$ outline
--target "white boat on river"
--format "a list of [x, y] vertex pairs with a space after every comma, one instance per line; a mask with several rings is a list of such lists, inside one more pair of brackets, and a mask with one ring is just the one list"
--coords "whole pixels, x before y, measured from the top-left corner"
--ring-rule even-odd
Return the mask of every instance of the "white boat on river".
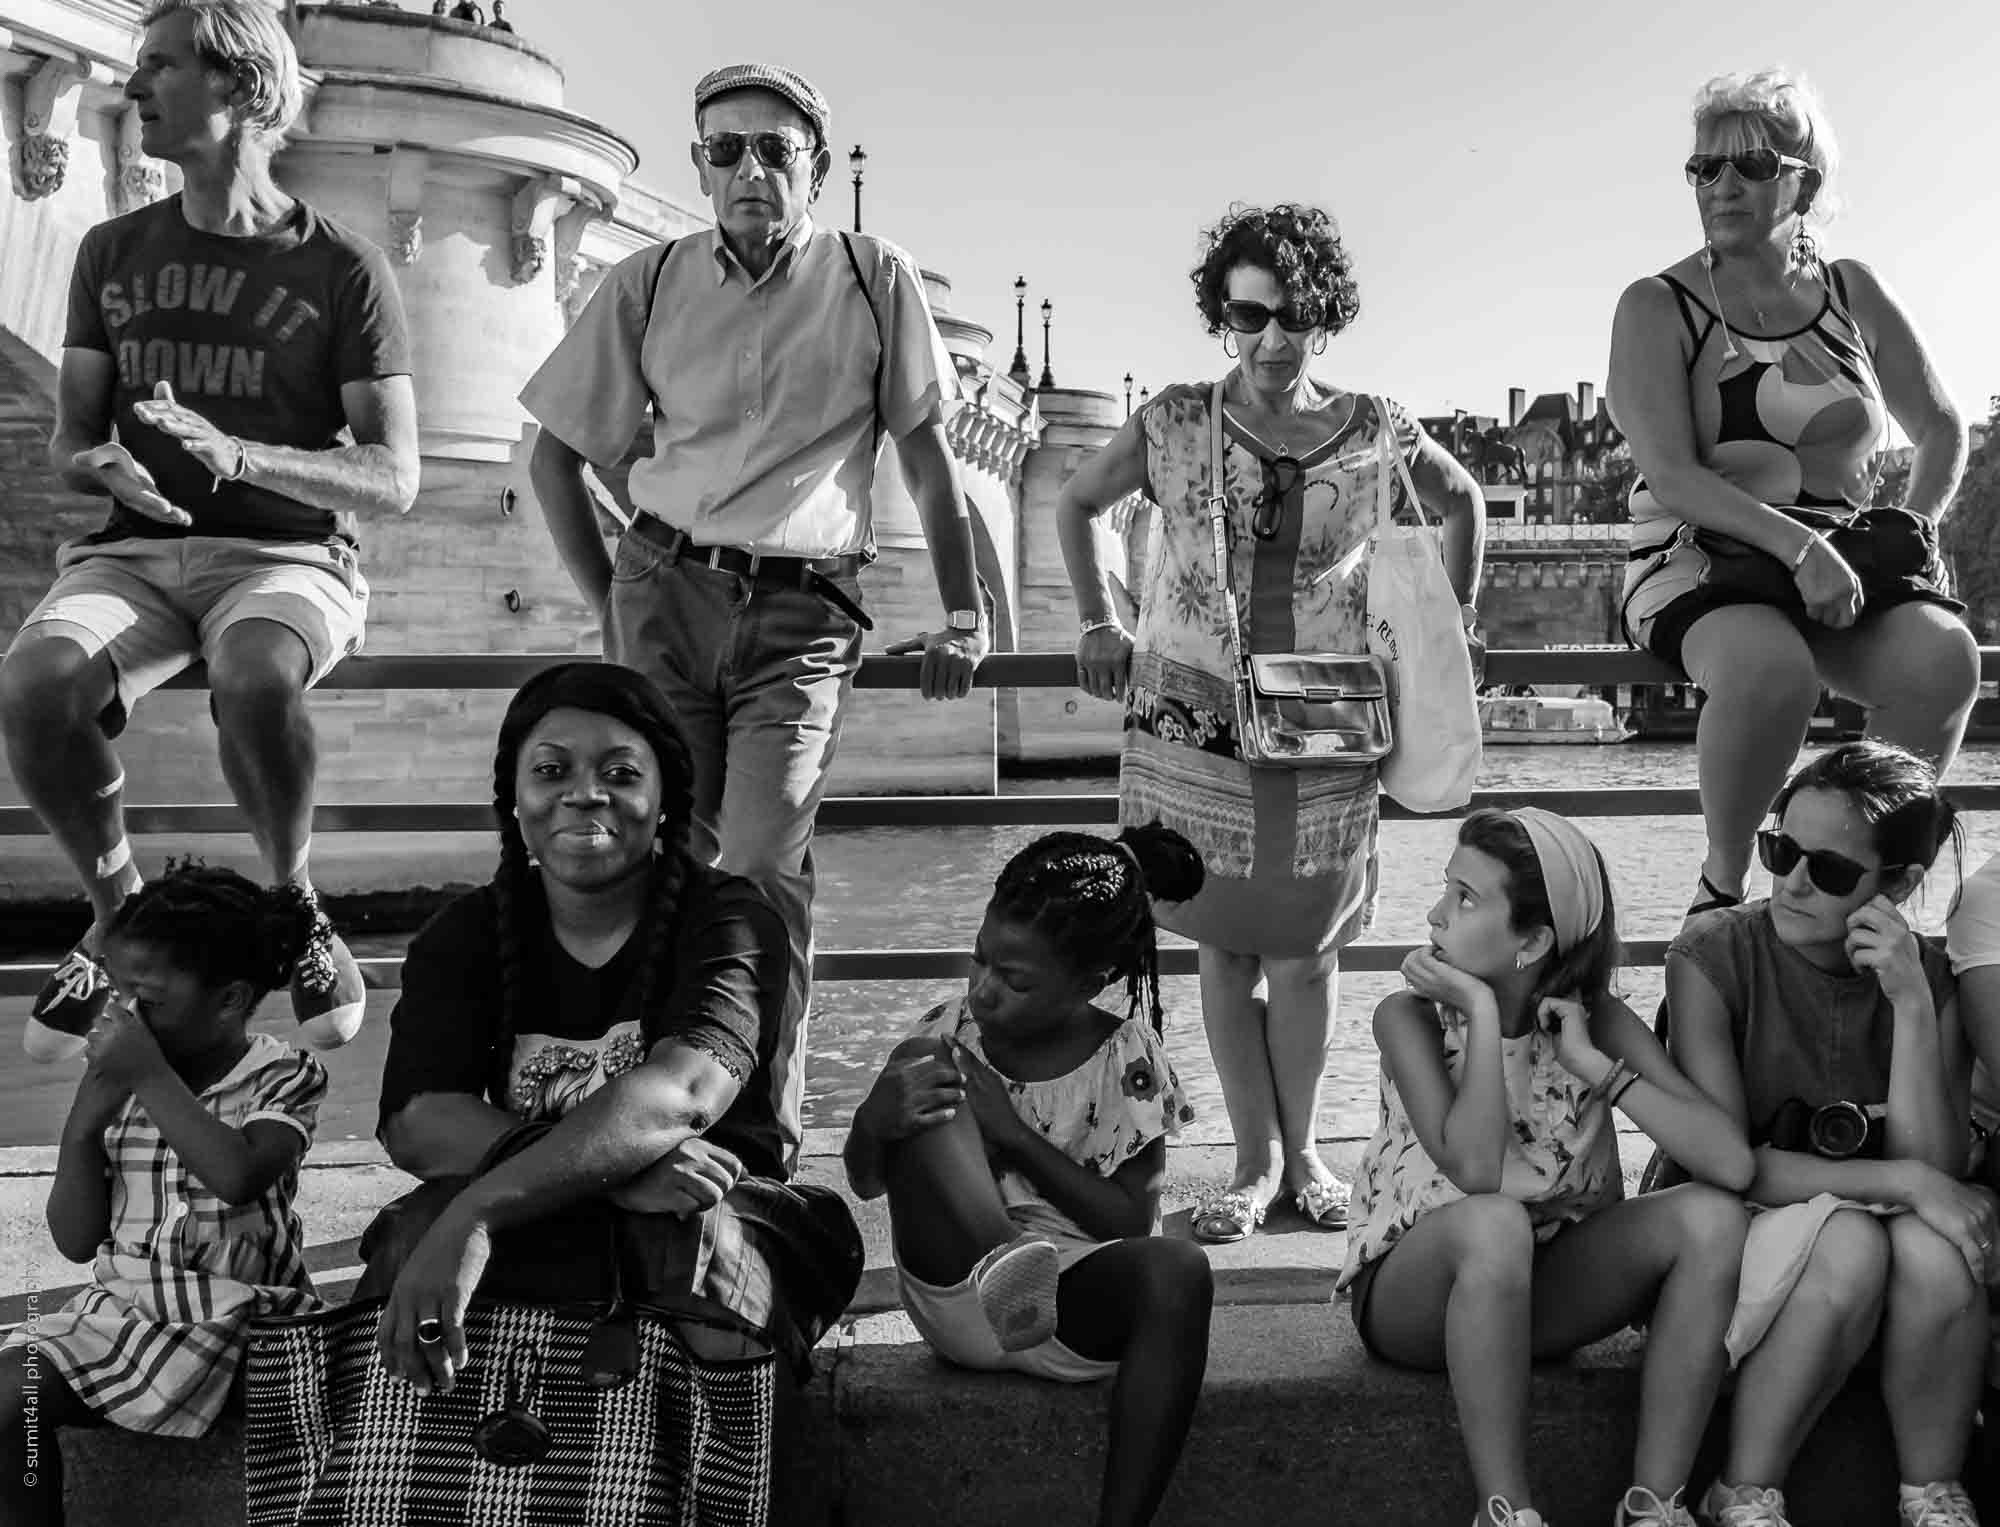
[[1600, 745], [1625, 743], [1632, 737], [1609, 702], [1594, 696], [1569, 698], [1532, 694], [1481, 698], [1479, 708], [1484, 742], [1494, 745]]

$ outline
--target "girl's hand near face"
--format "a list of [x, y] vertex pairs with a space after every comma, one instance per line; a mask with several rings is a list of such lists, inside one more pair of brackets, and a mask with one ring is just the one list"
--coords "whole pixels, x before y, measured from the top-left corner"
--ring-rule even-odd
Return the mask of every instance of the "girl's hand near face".
[[108, 1003], [85, 1037], [90, 1069], [99, 1073], [108, 1082], [133, 1090], [148, 1077], [160, 1071], [171, 1070], [152, 1030], [134, 1006], [115, 1000]]
[[1846, 955], [1856, 970], [1873, 972], [1884, 995], [1898, 1008], [1928, 1002], [1930, 994], [1921, 959], [1919, 942], [1898, 907], [1885, 895], [1878, 894], [1854, 910], [1847, 919]]
[[1590, 1086], [1597, 1086], [1612, 1068], [1612, 1061], [1597, 1044], [1591, 1031], [1589, 1011], [1576, 998], [1545, 998], [1538, 1006], [1538, 1018], [1546, 1024], [1556, 1043], [1557, 1060], [1566, 1070]]
[[1402, 961], [1401, 975], [1412, 991], [1430, 1001], [1453, 1008], [1469, 1017], [1482, 1008], [1488, 1013], [1497, 1015], [1497, 1001], [1491, 987], [1483, 980], [1446, 962], [1426, 946], [1415, 950]]
[[953, 1042], [952, 1055], [964, 1083], [965, 1096], [990, 1154], [1005, 1154], [1016, 1147], [1027, 1135], [1027, 1127], [1013, 1107], [1011, 1093], [999, 1074], [962, 1044]]

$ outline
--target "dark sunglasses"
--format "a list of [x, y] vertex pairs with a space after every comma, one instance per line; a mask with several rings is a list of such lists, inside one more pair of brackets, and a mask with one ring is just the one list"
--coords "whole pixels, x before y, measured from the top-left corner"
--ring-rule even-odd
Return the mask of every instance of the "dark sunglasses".
[[1827, 850], [1807, 850], [1785, 832], [1767, 829], [1759, 831], [1756, 840], [1760, 862], [1766, 870], [1781, 879], [1789, 875], [1802, 858], [1805, 862], [1809, 880], [1820, 891], [1830, 896], [1841, 897], [1851, 893], [1871, 868]]
[[738, 164], [747, 146], [763, 167], [773, 170], [787, 170], [807, 147], [783, 132], [768, 131], [751, 134], [736, 132], [711, 133], [700, 140], [700, 147], [707, 163], [717, 168], [729, 168]]
[[1786, 170], [1806, 170], [1813, 168], [1807, 162], [1765, 146], [1731, 154], [1697, 154], [1689, 156], [1683, 168], [1690, 186], [1709, 186], [1717, 180], [1725, 166], [1733, 167], [1740, 178], [1747, 182], [1764, 183], [1775, 179]]
[[1243, 334], [1261, 334], [1275, 317], [1285, 332], [1295, 334], [1307, 332], [1320, 325], [1323, 315], [1318, 308], [1289, 304], [1275, 310], [1260, 303], [1247, 301], [1225, 300], [1222, 304], [1222, 313], [1225, 323], [1231, 330]]
[[1271, 461], [1260, 461], [1262, 473], [1262, 488], [1252, 503], [1254, 511], [1251, 527], [1254, 537], [1268, 542], [1276, 536], [1286, 499], [1296, 487], [1303, 473], [1302, 463], [1286, 454]]

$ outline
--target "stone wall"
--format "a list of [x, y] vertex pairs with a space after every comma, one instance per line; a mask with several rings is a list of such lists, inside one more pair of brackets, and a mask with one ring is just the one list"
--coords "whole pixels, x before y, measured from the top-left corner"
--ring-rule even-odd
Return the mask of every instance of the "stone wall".
[[1618, 612], [1625, 562], [1622, 555], [1552, 549], [1533, 553], [1488, 550], [1484, 590], [1479, 600], [1486, 642], [1490, 648], [1534, 648], [1570, 644], [1622, 643]]

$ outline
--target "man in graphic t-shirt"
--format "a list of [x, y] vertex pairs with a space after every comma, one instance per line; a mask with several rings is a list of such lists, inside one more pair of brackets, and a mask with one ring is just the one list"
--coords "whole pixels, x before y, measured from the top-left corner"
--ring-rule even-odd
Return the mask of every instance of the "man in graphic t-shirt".
[[[111, 746], [138, 698], [198, 658], [206, 662], [223, 771], [274, 880], [307, 888], [316, 745], [303, 693], [361, 643], [367, 602], [354, 533], [354, 514], [407, 511], [416, 494], [420, 462], [406, 323], [392, 273], [378, 248], [278, 188], [269, 160], [302, 105], [298, 60], [275, 10], [254, 0], [163, 0], [151, 11], [126, 94], [138, 111], [144, 152], [180, 166], [182, 193], [92, 229], [81, 242], [72, 279], [51, 460], [70, 486], [111, 499], [106, 527], [60, 548], [55, 585], [24, 623], [0, 668], [0, 722], [14, 779], [80, 873], [95, 922], [35, 1001], [24, 1041], [38, 1060], [75, 1053], [109, 994], [96, 954], [107, 920], [142, 880], [121, 820], [124, 777]], [[305, 1042], [326, 1049], [348, 1040], [361, 1023], [364, 995], [357, 963], [321, 913], [290, 991]]]

